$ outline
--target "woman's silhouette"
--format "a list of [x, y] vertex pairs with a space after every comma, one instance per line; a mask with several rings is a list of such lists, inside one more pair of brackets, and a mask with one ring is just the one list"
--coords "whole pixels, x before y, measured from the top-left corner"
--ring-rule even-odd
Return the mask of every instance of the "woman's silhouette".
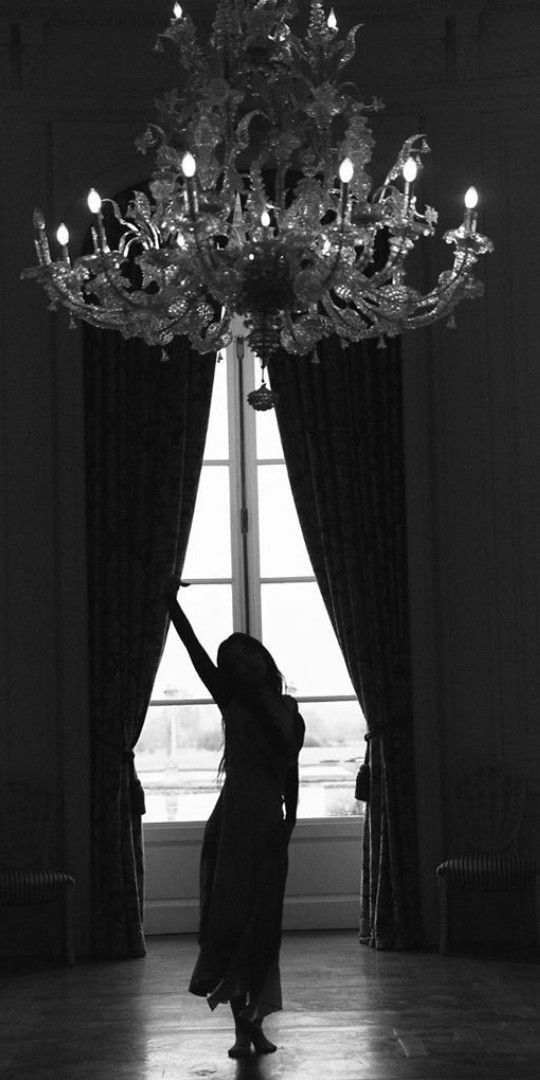
[[288, 843], [295, 824], [298, 794], [298, 755], [303, 743], [305, 726], [294, 699], [282, 693], [283, 681], [275, 662], [261, 642], [245, 634], [234, 633], [219, 646], [216, 667], [200, 643], [176, 598], [180, 580], [172, 574], [161, 589], [172, 620], [199, 676], [222, 713], [225, 731], [225, 782], [205, 829], [200, 865], [200, 900], [199, 955], [188, 987], [192, 993], [206, 997], [212, 1010], [221, 1002], [230, 1002], [235, 1023], [236, 1039], [228, 1055], [237, 1058], [251, 1055], [251, 1043], [257, 1053], [268, 1053], [277, 1049], [262, 1032], [263, 1017], [282, 1008], [279, 962], [283, 900], [288, 867]]

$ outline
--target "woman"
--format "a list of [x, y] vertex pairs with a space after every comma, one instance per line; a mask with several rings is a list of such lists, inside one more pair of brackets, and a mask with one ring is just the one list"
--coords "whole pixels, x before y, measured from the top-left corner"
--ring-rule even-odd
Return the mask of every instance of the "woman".
[[272, 1053], [277, 1047], [262, 1032], [262, 1019], [282, 1007], [279, 961], [283, 899], [288, 866], [288, 842], [295, 824], [298, 794], [298, 755], [303, 743], [305, 726], [295, 701], [282, 693], [283, 680], [274, 660], [259, 640], [236, 632], [219, 645], [216, 667], [199, 642], [176, 598], [180, 580], [172, 574], [161, 589], [172, 620], [199, 676], [222, 713], [225, 731], [225, 782], [205, 829], [200, 866], [200, 952], [189, 985], [190, 992], [206, 997], [212, 1010], [221, 1002], [230, 1002], [237, 1036], [228, 1056], [238, 1058], [250, 1055], [252, 1043], [256, 1053]]

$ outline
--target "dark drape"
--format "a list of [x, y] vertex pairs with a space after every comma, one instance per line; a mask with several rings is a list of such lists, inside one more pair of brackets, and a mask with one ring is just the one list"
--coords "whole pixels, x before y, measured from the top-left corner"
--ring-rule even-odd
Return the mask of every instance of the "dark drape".
[[269, 366], [272, 389], [280, 395], [276, 410], [286, 463], [298, 515], [315, 574], [368, 726], [366, 762], [360, 779], [370, 779], [364, 831], [360, 913], [360, 940], [380, 948], [411, 948], [421, 940], [419, 877], [417, 852], [408, 602], [400, 343], [393, 341], [383, 351], [374, 342], [355, 344], [343, 351], [337, 338], [320, 343], [317, 364], [311, 358], [277, 357]]
[[164, 575], [183, 566], [201, 468], [216, 358], [200, 357], [182, 339], [169, 346], [169, 360], [161, 363], [158, 349], [150, 349], [137, 338], [126, 343], [119, 334], [84, 327], [85, 413], [86, 428], [90, 699], [92, 859], [92, 949], [94, 957], [108, 959], [145, 955], [143, 927], [143, 856], [141, 816], [144, 811], [144, 794], [136, 775], [133, 750], [142, 728], [165, 639], [167, 616], [158, 591]]

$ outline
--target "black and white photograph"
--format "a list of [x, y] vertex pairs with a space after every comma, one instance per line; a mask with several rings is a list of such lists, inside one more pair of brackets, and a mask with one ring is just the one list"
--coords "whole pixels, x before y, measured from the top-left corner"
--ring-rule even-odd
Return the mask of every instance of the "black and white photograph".
[[536, 1080], [540, 1071], [540, 2], [525, 0], [0, 0], [0, 1080]]

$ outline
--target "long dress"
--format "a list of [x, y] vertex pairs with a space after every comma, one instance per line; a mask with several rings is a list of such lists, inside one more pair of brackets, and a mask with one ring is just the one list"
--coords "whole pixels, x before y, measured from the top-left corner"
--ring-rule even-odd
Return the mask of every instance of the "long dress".
[[293, 698], [282, 696], [282, 701], [290, 715], [291, 736], [286, 751], [251, 710], [235, 698], [223, 709], [227, 768], [225, 782], [205, 829], [200, 862], [200, 895], [199, 954], [189, 985], [190, 993], [207, 997], [210, 1008], [244, 994], [248, 995], [244, 1017], [253, 1021], [282, 1008], [279, 957], [284, 893], [288, 867], [288, 834], [283, 815], [283, 798], [287, 768], [295, 767], [306, 729]]

